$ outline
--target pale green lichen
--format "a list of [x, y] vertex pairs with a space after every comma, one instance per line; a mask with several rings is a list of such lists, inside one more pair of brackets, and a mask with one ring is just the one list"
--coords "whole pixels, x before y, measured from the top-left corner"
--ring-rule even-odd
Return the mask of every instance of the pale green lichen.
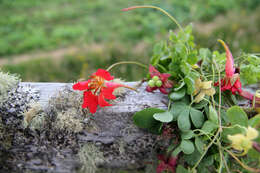
[[76, 109], [72, 108], [66, 111], [62, 112], [58, 112], [55, 123], [55, 127], [60, 130], [65, 130], [69, 132], [75, 132], [75, 133], [79, 132], [83, 130], [83, 122], [82, 124], [83, 119], [81, 119], [76, 115], [78, 115], [78, 111]]
[[24, 128], [30, 127], [29, 128], [32, 130], [40, 130], [44, 128], [44, 124], [46, 116], [46, 115], [43, 110], [42, 106], [38, 103], [33, 102], [29, 104], [29, 109], [23, 113], [24, 119], [23, 124]]
[[2, 72], [1, 70], [0, 72], [0, 103], [2, 103], [6, 100], [8, 91], [9, 91], [14, 88], [17, 87], [17, 86], [20, 81], [19, 77], [16, 75]]
[[79, 169], [79, 173], [96, 173], [98, 169], [97, 166], [98, 163], [102, 163], [104, 161], [104, 157], [102, 153], [94, 144], [88, 143], [89, 144], [85, 144], [80, 150], [78, 154], [79, 156], [80, 161], [82, 164], [82, 166], [80, 170]]

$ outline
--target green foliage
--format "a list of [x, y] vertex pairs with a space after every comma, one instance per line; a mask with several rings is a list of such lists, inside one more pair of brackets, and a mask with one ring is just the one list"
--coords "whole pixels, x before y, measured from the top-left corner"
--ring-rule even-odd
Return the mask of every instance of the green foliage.
[[169, 96], [170, 99], [174, 101], [182, 99], [185, 95], [186, 89], [184, 86], [183, 88], [182, 88], [179, 90], [175, 92], [172, 92]]
[[237, 106], [234, 106], [230, 108], [227, 111], [227, 116], [229, 120], [232, 125], [237, 125], [235, 124], [240, 125], [246, 127], [248, 126], [248, 119], [247, 115], [241, 107]]
[[198, 128], [202, 127], [202, 126], [204, 123], [204, 117], [203, 112], [200, 111], [193, 108], [191, 108], [190, 111], [190, 117], [195, 127]]
[[182, 140], [180, 146], [181, 150], [186, 154], [190, 154], [194, 152], [195, 149], [193, 143], [189, 140]]
[[260, 123], [260, 114], [255, 115], [254, 117], [250, 118], [248, 122], [249, 126], [254, 127], [252, 128], [256, 128], [259, 127]]
[[[160, 15], [147, 11], [133, 12], [131, 18], [126, 15], [121, 15], [120, 9], [133, 5], [154, 4], [167, 9], [167, 11], [172, 11], [180, 21], [209, 20], [222, 13], [228, 11], [231, 6], [234, 9], [239, 10], [246, 3], [251, 4], [249, 0], [236, 2], [233, 0], [228, 3], [224, 1], [217, 3], [211, 1], [207, 2], [199, 1], [191, 7], [192, 0], [187, 0], [180, 2], [177, 0], [167, 0], [160, 2], [153, 0], [149, 0], [139, 1], [135, 0], [131, 2], [116, 0], [108, 4], [105, 0], [91, 1], [81, 0], [73, 1], [47, 0], [43, 2], [35, 2], [32, 0], [20, 1], [13, 1], [3, 0], [0, 7], [1, 13], [0, 21], [1, 25], [0, 34], [0, 55], [15, 54], [29, 51], [37, 49], [44, 49], [46, 50], [68, 45], [74, 43], [80, 44], [103, 40], [110, 42], [116, 38], [122, 41], [129, 41], [136, 42], [142, 40], [153, 41], [155, 33], [161, 32], [166, 33], [167, 30], [174, 27], [169, 20], [162, 20]], [[258, 1], [253, 4], [246, 6], [246, 10], [251, 10], [256, 8]], [[115, 29], [118, 33], [114, 33]]]
[[241, 58], [244, 62], [240, 66], [241, 74], [240, 72], [241, 81], [245, 84], [253, 84], [258, 82], [259, 80], [260, 82], [260, 67], [259, 69], [260, 63], [260, 57], [257, 56], [253, 54], [243, 54]]
[[168, 123], [172, 121], [173, 119], [173, 115], [168, 111], [161, 113], [155, 113], [153, 116], [154, 119], [164, 123]]
[[187, 108], [182, 110], [179, 115], [177, 120], [178, 126], [178, 128], [182, 131], [186, 131], [190, 130], [191, 126], [189, 115], [190, 111], [188, 107]]

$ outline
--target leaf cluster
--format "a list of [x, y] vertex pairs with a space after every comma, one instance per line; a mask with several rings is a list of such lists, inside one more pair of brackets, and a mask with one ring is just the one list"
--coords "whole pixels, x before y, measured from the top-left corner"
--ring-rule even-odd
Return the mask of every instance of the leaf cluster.
[[[167, 150], [166, 155], [171, 156], [180, 156], [186, 164], [187, 169], [179, 165], [176, 172], [202, 171], [209, 172], [205, 167], [216, 170], [220, 172], [225, 171], [229, 172], [232, 167], [231, 155], [227, 152], [230, 148], [230, 142], [226, 136], [245, 132], [245, 128], [251, 126], [256, 128], [259, 127], [260, 121], [259, 115], [249, 120], [243, 109], [238, 106], [234, 106], [237, 102], [236, 98], [228, 92], [219, 93], [218, 89], [214, 96], [205, 96], [199, 103], [195, 103], [193, 94], [196, 89], [196, 79], [200, 78], [204, 81], [211, 81], [216, 82], [221, 78], [224, 72], [226, 58], [225, 53], [220, 53], [217, 51], [211, 51], [207, 48], [202, 48], [198, 49], [195, 44], [191, 26], [187, 26], [184, 30], [177, 33], [170, 32], [169, 39], [156, 45], [150, 63], [162, 73], [169, 73], [175, 84], [169, 94], [169, 106], [167, 111], [155, 108], [148, 108], [136, 113], [133, 117], [134, 123], [139, 127], [156, 134], [163, 134], [164, 130], [164, 124], [170, 125], [177, 134], [175, 134], [174, 142]], [[255, 70], [255, 74], [245, 80], [248, 83], [255, 83], [258, 79], [258, 69], [260, 62], [255, 56], [247, 55], [247, 63], [240, 65], [242, 78], [254, 72], [245, 69], [250, 68]], [[260, 156], [256, 151], [250, 150], [248, 158], [256, 158]]]

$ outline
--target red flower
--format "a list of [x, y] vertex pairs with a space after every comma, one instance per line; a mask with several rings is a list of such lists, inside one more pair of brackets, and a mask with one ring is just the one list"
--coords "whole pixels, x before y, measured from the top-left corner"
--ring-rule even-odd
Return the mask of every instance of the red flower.
[[157, 167], [156, 172], [158, 173], [162, 173], [163, 171], [172, 172], [170, 173], [175, 173], [175, 169], [177, 164], [177, 157], [171, 157], [167, 159], [164, 155], [158, 155], [158, 159], [160, 160], [159, 165]]
[[113, 75], [112, 77], [109, 72], [103, 69], [98, 69], [97, 72], [96, 72], [91, 75], [89, 80], [81, 82], [79, 82], [73, 85], [73, 89], [75, 90], [79, 90], [84, 91], [83, 101], [82, 108], [88, 108], [91, 113], [95, 113], [99, 104], [100, 107], [111, 106], [113, 106], [107, 102], [106, 99], [108, 100], [112, 100], [116, 99], [116, 96], [112, 94], [114, 90], [119, 87], [125, 87], [130, 89], [134, 89], [124, 85], [112, 82], [106, 82], [114, 79]]
[[150, 64], [149, 69], [150, 76], [152, 79], [148, 81], [148, 86], [146, 87], [146, 91], [151, 92], [157, 89], [159, 89], [162, 93], [167, 94], [168, 94], [167, 90], [168, 88], [172, 88], [173, 84], [171, 80], [170, 82], [168, 79], [170, 76], [170, 74], [166, 73], [160, 73], [156, 68], [151, 65]]
[[[236, 94], [238, 91], [239, 95], [242, 91], [242, 86], [240, 80], [239, 74], [237, 73], [235, 73], [234, 62], [233, 57], [228, 47], [223, 40], [218, 40], [223, 46], [225, 49], [226, 53], [226, 57], [225, 74], [226, 74], [224, 78], [222, 79], [221, 80], [221, 91], [229, 90], [233, 93], [231, 94]], [[215, 86], [218, 86], [219, 84], [219, 82], [215, 83]]]

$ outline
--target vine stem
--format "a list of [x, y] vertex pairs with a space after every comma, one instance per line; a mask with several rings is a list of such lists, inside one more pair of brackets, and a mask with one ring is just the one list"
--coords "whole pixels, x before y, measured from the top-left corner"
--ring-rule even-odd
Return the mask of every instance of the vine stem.
[[248, 166], [243, 163], [230, 151], [224, 148], [224, 150], [234, 158], [243, 168], [252, 172], [259, 173], [260, 173], [260, 169], [258, 169], [252, 168]]
[[[196, 163], [192, 169], [194, 172], [196, 168], [204, 157], [208, 151], [209, 148], [214, 144], [215, 140], [217, 140], [218, 137], [222, 130], [221, 121], [221, 117], [220, 113], [221, 111], [221, 107], [219, 107], [218, 112], [219, 127], [217, 132], [212, 140], [206, 148], [204, 152], [201, 156], [199, 160]], [[216, 63], [215, 62], [214, 60], [214, 64], [216, 65], [218, 72], [218, 78], [220, 84], [221, 81], [220, 76], [220, 72]], [[219, 87], [219, 105], [221, 105], [221, 87]]]
[[114, 67], [118, 65], [125, 64], [135, 64], [147, 69], [149, 68], [145, 65], [141, 63], [133, 61], [120, 61], [122, 62], [118, 62], [113, 64], [106, 69], [108, 71], [112, 69]]
[[162, 12], [163, 13], [171, 19], [178, 27], [183, 33], [184, 31], [183, 29], [177, 20], [171, 15], [166, 11], [159, 7], [154, 6], [150, 5], [144, 5], [142, 6], [134, 6], [122, 9], [122, 11], [128, 11], [133, 9], [142, 8], [150, 8], [155, 9]]

